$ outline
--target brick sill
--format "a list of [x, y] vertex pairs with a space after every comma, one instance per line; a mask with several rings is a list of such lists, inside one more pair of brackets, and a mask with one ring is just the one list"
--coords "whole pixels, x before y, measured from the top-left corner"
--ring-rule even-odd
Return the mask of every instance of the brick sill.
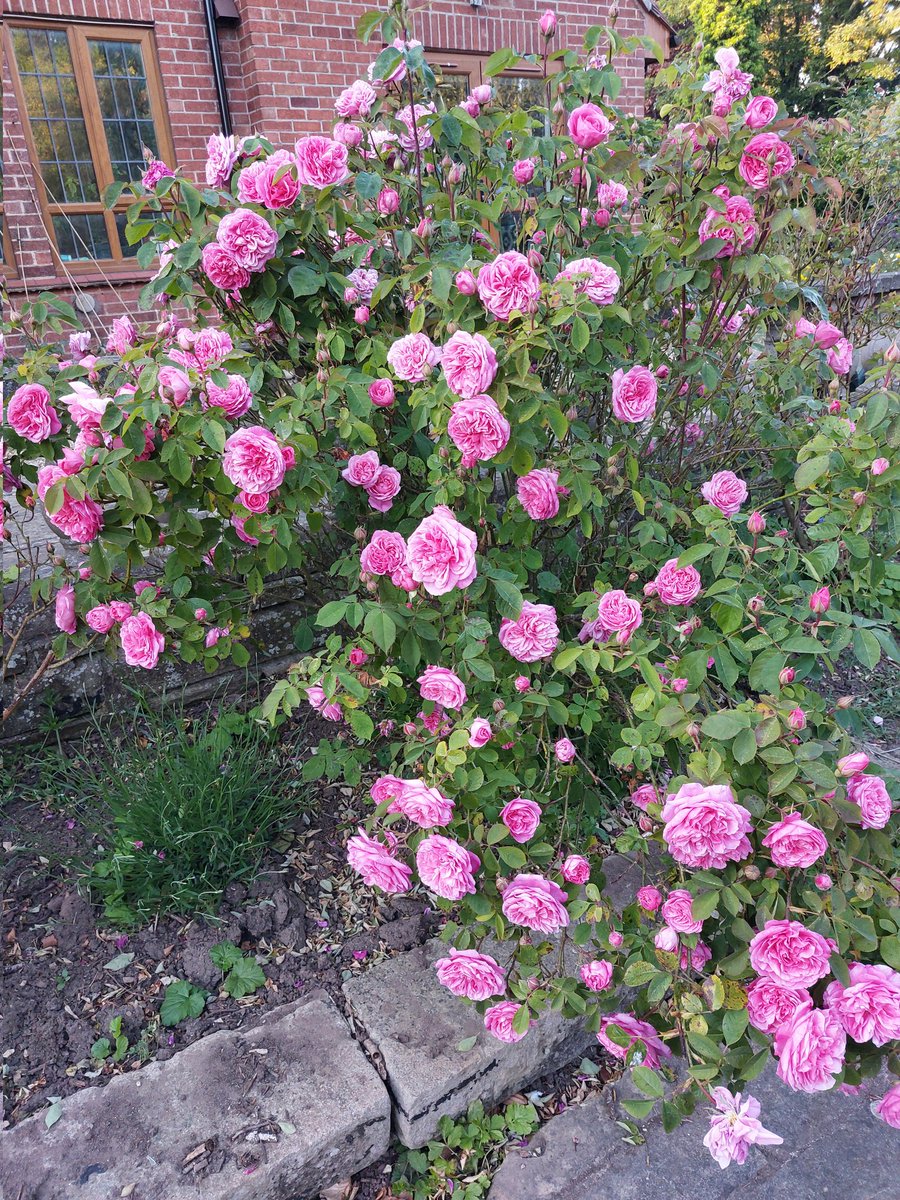
[[156, 273], [154, 270], [138, 270], [133, 272], [121, 271], [111, 271], [107, 274], [72, 272], [71, 278], [57, 275], [46, 275], [28, 279], [27, 283], [21, 279], [7, 279], [6, 288], [8, 293], [18, 295], [33, 291], [75, 291], [81, 288], [97, 288], [110, 287], [114, 289], [123, 284], [142, 285], [152, 279]]

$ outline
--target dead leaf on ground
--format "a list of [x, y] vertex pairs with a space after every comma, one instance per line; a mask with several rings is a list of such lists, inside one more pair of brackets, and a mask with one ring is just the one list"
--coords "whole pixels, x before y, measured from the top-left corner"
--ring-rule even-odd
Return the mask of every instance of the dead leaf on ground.
[[320, 1193], [320, 1200], [352, 1200], [358, 1191], [358, 1185], [352, 1179], [348, 1178], [333, 1185]]

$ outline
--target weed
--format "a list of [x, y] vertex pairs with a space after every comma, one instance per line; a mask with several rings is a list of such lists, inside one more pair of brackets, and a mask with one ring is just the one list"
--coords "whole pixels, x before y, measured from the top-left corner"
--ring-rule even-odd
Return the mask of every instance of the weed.
[[266, 983], [266, 978], [255, 958], [243, 955], [238, 947], [230, 942], [224, 941], [213, 946], [209, 951], [212, 962], [225, 975], [222, 986], [226, 994], [233, 998], [238, 999], [251, 994]]

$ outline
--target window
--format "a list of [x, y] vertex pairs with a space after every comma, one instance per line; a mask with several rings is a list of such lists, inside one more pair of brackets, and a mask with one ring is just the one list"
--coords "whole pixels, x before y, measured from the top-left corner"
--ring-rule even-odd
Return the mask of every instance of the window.
[[173, 158], [154, 47], [150, 30], [108, 26], [17, 21], [9, 27], [16, 93], [37, 181], [39, 199], [58, 259], [68, 264], [89, 264], [93, 259], [126, 268], [138, 248], [124, 241], [125, 211], [105, 212], [102, 201], [104, 190], [115, 181], [129, 182], [139, 178], [144, 168], [144, 148], [172, 164]]

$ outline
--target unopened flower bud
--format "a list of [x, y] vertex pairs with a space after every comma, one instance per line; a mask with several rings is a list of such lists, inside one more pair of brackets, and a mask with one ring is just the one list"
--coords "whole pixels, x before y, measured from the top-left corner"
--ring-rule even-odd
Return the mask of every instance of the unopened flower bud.
[[814, 879], [815, 886], [820, 890], [824, 891], [829, 890], [832, 886], [832, 879], [827, 873], [820, 873], [815, 876]]
[[539, 271], [544, 262], [544, 258], [538, 250], [534, 248], [529, 248], [527, 256], [528, 260], [533, 269]]
[[842, 710], [845, 710], [851, 707], [855, 698], [850, 695], [846, 695], [839, 698], [835, 703], [835, 708]]
[[576, 420], [578, 414], [576, 409], [574, 405], [568, 408], [565, 415], [570, 422]]
[[860, 508], [866, 501], [867, 497], [867, 493], [863, 491], [856, 491], [853, 495], [852, 499], [855, 506]]
[[539, 28], [544, 37], [550, 39], [554, 34], [557, 27], [557, 17], [556, 12], [548, 8], [539, 19]]
[[784, 667], [779, 673], [779, 683], [782, 687], [791, 684], [795, 678], [795, 669], [791, 667]]
[[792, 710], [788, 715], [788, 724], [790, 728], [796, 732], [803, 730], [807, 724], [807, 718], [804, 710], [798, 706]]
[[449, 183], [454, 186], [460, 185], [465, 177], [465, 165], [456, 161], [451, 167], [447, 176]]
[[600, 228], [607, 228], [610, 222], [610, 214], [608, 210], [604, 208], [599, 208], [594, 214], [593, 219], [595, 224]]
[[317, 372], [317, 380], [319, 384], [325, 384], [328, 380], [328, 372], [324, 368], [320, 368]]
[[365, 542], [367, 535], [366, 529], [362, 526], [357, 526], [354, 532], [354, 537], [357, 542], [361, 543]]
[[394, 188], [386, 187], [381, 190], [376, 200], [376, 207], [378, 212], [383, 215], [391, 215], [397, 212], [400, 206], [400, 195]]
[[891, 343], [884, 354], [885, 362], [892, 364], [897, 363], [900, 359], [900, 348], [896, 341]]
[[503, 700], [498, 698], [493, 701], [492, 706], [494, 712], [499, 714], [501, 712], [505, 709], [505, 704]]
[[763, 597], [759, 595], [755, 595], [748, 600], [746, 605], [747, 609], [751, 614], [756, 615], [764, 611], [764, 601]]
[[761, 873], [759, 867], [753, 864], [750, 864], [742, 869], [741, 874], [744, 878], [751, 882], [756, 881], [761, 877]]
[[747, 528], [751, 535], [756, 536], [764, 532], [766, 526], [766, 522], [762, 514], [757, 511], [753, 511], [749, 516], [747, 522]]

